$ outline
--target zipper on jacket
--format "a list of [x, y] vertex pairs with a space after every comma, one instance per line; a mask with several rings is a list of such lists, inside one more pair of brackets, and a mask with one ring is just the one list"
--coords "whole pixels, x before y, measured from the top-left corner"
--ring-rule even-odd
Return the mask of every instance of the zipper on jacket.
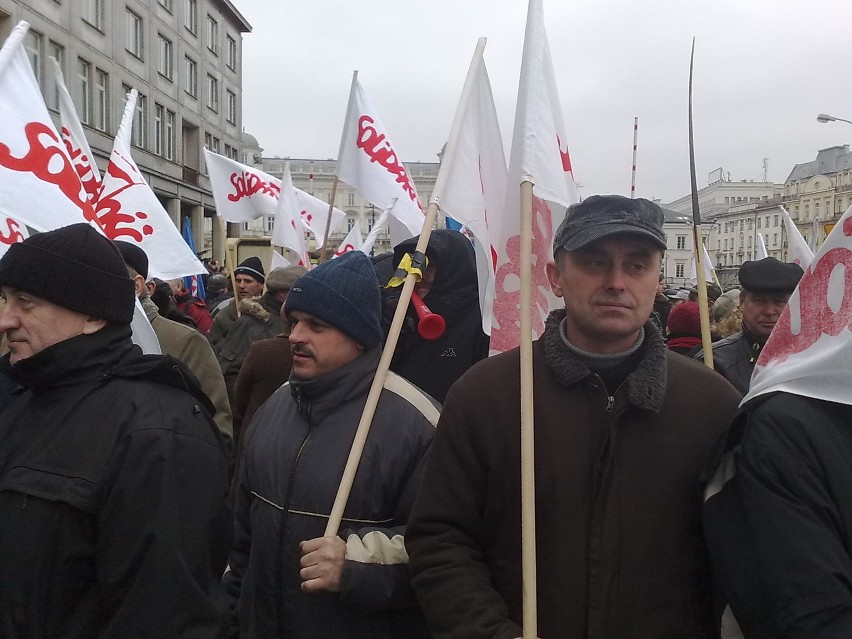
[[22, 499], [21, 504], [21, 508], [22, 510], [26, 509], [28, 494], [24, 493]]
[[611, 413], [613, 412], [613, 410], [615, 399], [614, 395], [608, 395], [607, 400], [606, 409], [605, 407], [606, 412]]
[[[278, 635], [284, 637], [284, 598], [283, 575], [283, 556], [286, 525], [296, 472], [301, 455], [311, 433], [312, 425], [308, 414], [308, 429], [298, 449], [291, 468], [287, 486], [287, 494], [283, 506], [281, 523], [279, 533], [276, 576], [276, 598]], [[296, 388], [297, 411], [301, 413], [302, 395], [300, 390]]]

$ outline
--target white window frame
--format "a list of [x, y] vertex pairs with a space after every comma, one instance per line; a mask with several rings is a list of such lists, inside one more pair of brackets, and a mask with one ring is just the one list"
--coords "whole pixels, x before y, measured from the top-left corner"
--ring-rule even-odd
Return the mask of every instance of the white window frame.
[[194, 59], [188, 56], [185, 56], [185, 92], [197, 100], [198, 90], [198, 64]]
[[215, 55], [218, 55], [218, 22], [209, 13], [207, 16], [207, 40], [206, 44], [208, 49]]
[[93, 109], [92, 118], [92, 125], [99, 130], [106, 132], [108, 127], [108, 112], [109, 80], [108, 73], [104, 70], [96, 67], [95, 69], [93, 90], [94, 94], [92, 104]]
[[158, 32], [158, 73], [171, 81], [173, 78], [173, 42]]
[[207, 98], [206, 103], [208, 108], [215, 112], [219, 112], [219, 80], [210, 74], [207, 74]]
[[139, 59], [143, 59], [144, 51], [144, 31], [143, 18], [132, 10], [126, 8], [126, 50]]

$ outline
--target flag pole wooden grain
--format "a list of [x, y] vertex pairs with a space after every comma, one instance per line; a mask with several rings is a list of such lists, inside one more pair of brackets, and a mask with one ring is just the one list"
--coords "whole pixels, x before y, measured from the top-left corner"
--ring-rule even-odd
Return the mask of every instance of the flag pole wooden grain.
[[335, 173], [333, 180], [327, 218], [324, 232], [323, 245], [320, 251], [319, 263], [326, 261], [328, 255], [327, 251], [330, 228], [339, 178]]
[[[409, 272], [406, 276], [383, 350], [356, 433], [325, 531], [324, 536], [333, 536], [337, 535], [346, 503], [348, 499], [373, 417], [385, 382], [416, 281], [416, 274]], [[415, 248], [415, 253], [425, 255], [432, 229], [435, 224], [439, 209], [439, 203], [444, 184], [453, 167], [453, 152], [445, 155], [438, 173], [430, 202], [427, 208], [418, 241]], [[454, 149], [460, 134], [462, 118], [460, 111], [469, 101], [473, 89], [472, 74], [467, 75], [459, 102], [460, 109], [456, 112], [447, 142], [447, 150]], [[480, 58], [486, 43], [485, 38], [479, 38], [474, 54], [474, 61]], [[353, 75], [353, 87], [357, 77], [357, 70]]]
[[[369, 430], [389, 369], [412, 293], [417, 280], [415, 273], [408, 273], [405, 280], [376, 372], [368, 394], [366, 404], [361, 416], [324, 534], [325, 537], [337, 535], [345, 507], [348, 500]], [[438, 213], [438, 204], [430, 203], [427, 209], [421, 233], [414, 251], [424, 254]]]
[[704, 363], [708, 368], [713, 368], [713, 361], [712, 342], [710, 332], [710, 322], [705, 271], [703, 244], [695, 162], [693, 126], [693, 66], [694, 60], [695, 38], [693, 38], [690, 60], [689, 82], [688, 119], [689, 154], [693, 219], [693, 232], [694, 256], [696, 267], [696, 273]]
[[523, 593], [522, 597], [523, 639], [535, 639], [537, 635], [536, 535], [535, 496], [534, 435], [532, 325], [532, 208], [533, 184], [528, 179], [520, 184], [521, 200], [520, 255], [520, 393], [521, 479], [522, 581]]

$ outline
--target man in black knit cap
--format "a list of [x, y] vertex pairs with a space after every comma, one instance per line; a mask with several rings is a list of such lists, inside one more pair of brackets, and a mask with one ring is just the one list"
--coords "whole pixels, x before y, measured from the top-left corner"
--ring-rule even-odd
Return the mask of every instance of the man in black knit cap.
[[230, 517], [225, 503], [228, 461], [225, 447], [210, 416], [211, 405], [188, 370], [171, 357], [144, 355], [132, 344], [130, 324], [134, 309], [134, 286], [118, 249], [90, 225], [78, 224], [34, 236], [10, 248], [0, 261], [0, 329], [6, 333], [11, 353], [0, 363], [22, 388], [0, 419], [0, 634], [5, 639], [29, 637], [220, 637], [225, 619], [219, 578], [227, 560]]
[[403, 537], [439, 411], [426, 394], [391, 372], [380, 396], [338, 537], [323, 537], [326, 524], [381, 353], [380, 300], [379, 284], [368, 256], [356, 250], [310, 270], [294, 282], [283, 308], [293, 326], [289, 336], [294, 366], [288, 383], [279, 388], [255, 414], [245, 437], [235, 507], [235, 540], [225, 581], [242, 637], [276, 637], [322, 639], [415, 639], [428, 636], [411, 589]]

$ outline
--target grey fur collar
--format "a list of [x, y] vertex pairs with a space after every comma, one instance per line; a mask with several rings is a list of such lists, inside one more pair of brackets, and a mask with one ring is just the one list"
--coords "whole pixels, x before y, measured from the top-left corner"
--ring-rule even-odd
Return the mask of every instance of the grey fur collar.
[[[645, 326], [645, 336], [642, 352], [643, 356], [636, 369], [627, 378], [625, 385], [628, 402], [638, 408], [659, 412], [664, 400], [666, 389], [666, 347], [659, 330], [649, 321]], [[544, 333], [542, 337], [545, 360], [549, 368], [559, 384], [567, 388], [592, 375], [591, 371], [571, 353], [559, 335], [559, 324], [565, 316], [565, 309], [552, 311], [547, 319]]]

